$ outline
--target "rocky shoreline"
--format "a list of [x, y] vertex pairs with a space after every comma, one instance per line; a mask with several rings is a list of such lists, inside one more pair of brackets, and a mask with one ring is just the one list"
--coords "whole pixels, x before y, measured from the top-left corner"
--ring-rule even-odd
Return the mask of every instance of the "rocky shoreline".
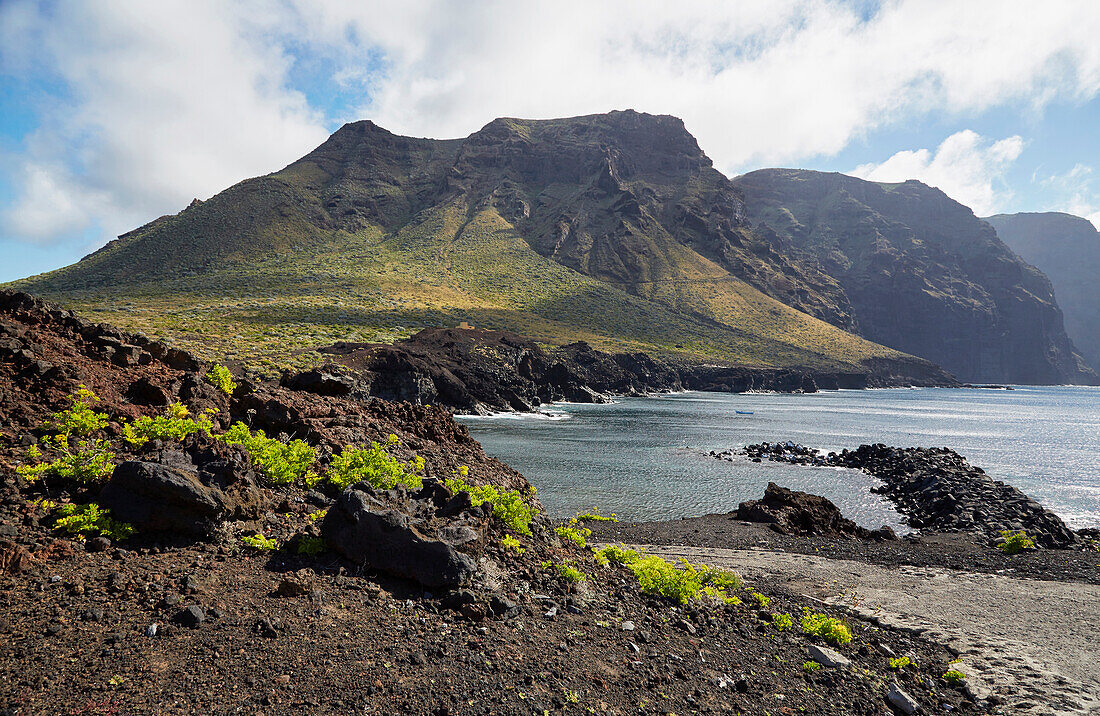
[[890, 499], [912, 527], [926, 532], [967, 533], [980, 536], [992, 542], [1002, 539], [1004, 533], [1022, 530], [1040, 547], [1061, 549], [1091, 547], [1092, 529], [1080, 534], [1066, 526], [1062, 519], [1013, 486], [991, 478], [979, 467], [970, 465], [963, 456], [947, 448], [899, 448], [878, 444], [861, 446], [857, 449], [823, 454], [818, 450], [791, 442], [753, 444], [741, 449], [709, 453], [716, 459], [730, 460], [745, 457], [757, 462], [765, 459], [799, 465], [841, 467], [861, 470], [883, 481], [871, 490]]
[[332, 359], [321, 367], [283, 377], [283, 386], [324, 395], [406, 401], [419, 404], [442, 405], [458, 413], [484, 414], [505, 411], [530, 412], [551, 401], [606, 402], [613, 396], [641, 395], [689, 390], [724, 392], [813, 392], [824, 390], [911, 386], [952, 387], [960, 384], [940, 369], [920, 359], [877, 359], [865, 362], [863, 371], [835, 372], [807, 369], [774, 369], [681, 363], [654, 358], [642, 353], [609, 354], [579, 342], [548, 350], [514, 333], [467, 328], [425, 329], [411, 338], [390, 345], [338, 343], [321, 351]]
[[[143, 336], [126, 334], [21, 293], [0, 291], [0, 603], [0, 713], [407, 713], [412, 714], [675, 713], [879, 713], [901, 698], [973, 715], [984, 709], [964, 686], [944, 680], [952, 654], [934, 641], [853, 618], [795, 594], [762, 592], [729, 573], [650, 560], [635, 572], [628, 554], [598, 559], [585, 543], [586, 522], [557, 524], [546, 518], [526, 478], [486, 454], [446, 409], [248, 383]], [[851, 642], [829, 642], [817, 625], [841, 618]], [[891, 666], [897, 654], [912, 654], [911, 665]]]

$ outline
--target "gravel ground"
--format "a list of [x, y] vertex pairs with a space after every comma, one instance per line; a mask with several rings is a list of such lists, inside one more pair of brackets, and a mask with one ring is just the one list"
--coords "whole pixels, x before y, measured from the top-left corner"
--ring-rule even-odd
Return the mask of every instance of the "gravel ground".
[[963, 659], [956, 667], [971, 677], [969, 685], [981, 698], [992, 695], [1003, 713], [1037, 715], [1100, 714], [1100, 680], [1095, 661], [1100, 652], [1100, 637], [1095, 630], [1100, 621], [1100, 587], [1093, 584], [1046, 581], [946, 569], [904, 566], [886, 567], [859, 562], [758, 549], [736, 550], [690, 547], [658, 546], [647, 549], [666, 558], [700, 561], [735, 569], [749, 578], [795, 594], [846, 607], [859, 616], [921, 633], [947, 645]]

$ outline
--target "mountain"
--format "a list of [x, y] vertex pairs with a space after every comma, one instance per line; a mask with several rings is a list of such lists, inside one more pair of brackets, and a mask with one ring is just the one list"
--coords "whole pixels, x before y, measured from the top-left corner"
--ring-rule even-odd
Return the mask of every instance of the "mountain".
[[857, 332], [870, 340], [929, 359], [966, 381], [1047, 384], [1096, 382], [1097, 377], [1074, 351], [1048, 278], [1011, 252], [991, 227], [941, 191], [912, 180], [897, 184], [879, 184], [840, 174], [788, 169], [765, 169], [740, 176], [732, 182], [744, 192], [748, 216], [761, 235], [769, 235], [777, 252], [815, 262], [839, 283], [850, 302]]
[[277, 369], [316, 361], [302, 351], [338, 340], [387, 341], [412, 335], [420, 328], [450, 326], [465, 321], [483, 328], [512, 331], [555, 346], [579, 340], [613, 352], [640, 351], [687, 360], [776, 368], [799, 366], [838, 372], [929, 373], [929, 364], [851, 335], [852, 310], [842, 286], [810, 262], [790, 259], [748, 225], [742, 193], [713, 166], [679, 119], [626, 111], [560, 120], [497, 119], [463, 140], [432, 140], [397, 136], [366, 120], [346, 125], [304, 158], [273, 174], [246, 180], [209, 199], [131, 231], [71, 267], [17, 282], [18, 287], [91, 311], [118, 324], [175, 339], [204, 356], [216, 356]]
[[1049, 212], [995, 215], [984, 219], [995, 228], [999, 237], [1024, 260], [1042, 270], [1050, 279], [1064, 314], [1066, 331], [1082, 355], [1094, 370], [1100, 371], [1100, 286], [1096, 283], [1100, 274], [1100, 234], [1088, 219], [1062, 213]]

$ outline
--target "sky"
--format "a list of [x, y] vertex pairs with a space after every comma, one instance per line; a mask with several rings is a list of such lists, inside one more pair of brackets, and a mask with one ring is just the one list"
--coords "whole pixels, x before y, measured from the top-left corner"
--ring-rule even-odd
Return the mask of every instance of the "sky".
[[719, 169], [731, 177], [761, 167], [783, 166], [842, 172], [877, 181], [922, 180], [984, 215], [1025, 211], [1065, 211], [1100, 222], [1100, 3], [1095, 0], [789, 0], [484, 2], [287, 0], [0, 0], [0, 282], [71, 264], [116, 236], [249, 177], [275, 171], [310, 151], [345, 122], [368, 118], [398, 134], [444, 138], [465, 136], [497, 117], [551, 118], [627, 109], [680, 116]]

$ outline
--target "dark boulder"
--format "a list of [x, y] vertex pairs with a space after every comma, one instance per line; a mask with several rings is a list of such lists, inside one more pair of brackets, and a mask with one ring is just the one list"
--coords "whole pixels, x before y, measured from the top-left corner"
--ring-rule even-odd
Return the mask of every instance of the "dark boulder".
[[828, 498], [792, 490], [769, 483], [765, 491], [763, 499], [744, 502], [740, 504], [735, 514], [736, 519], [767, 524], [774, 530], [783, 534], [841, 536], [868, 537], [870, 532], [844, 517], [838, 508]]
[[358, 486], [354, 486], [344, 491], [325, 517], [321, 530], [326, 542], [336, 551], [358, 564], [417, 582], [427, 588], [455, 587], [466, 583], [476, 571], [476, 565], [472, 559], [445, 542], [429, 538], [420, 533], [405, 514], [389, 507]]
[[113, 476], [103, 490], [100, 500], [118, 519], [131, 523], [140, 531], [177, 533], [194, 537], [209, 537], [222, 522], [231, 519], [255, 519], [261, 515], [266, 501], [247, 460], [240, 452], [209, 440], [190, 438], [182, 450], [165, 450], [149, 459], [124, 462], [115, 469]]

